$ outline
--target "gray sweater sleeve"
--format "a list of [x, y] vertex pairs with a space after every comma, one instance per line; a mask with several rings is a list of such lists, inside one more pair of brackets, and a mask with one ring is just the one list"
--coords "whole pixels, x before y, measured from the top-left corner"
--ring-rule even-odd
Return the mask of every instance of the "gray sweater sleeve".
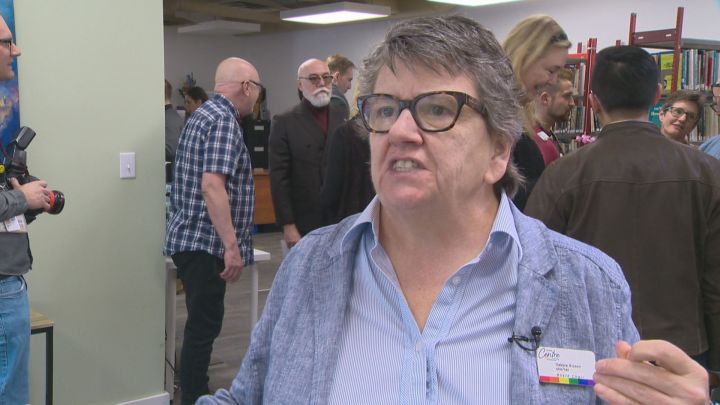
[[27, 210], [27, 203], [24, 196], [20, 190], [5, 190], [0, 192], [0, 221], [3, 221], [23, 213]]

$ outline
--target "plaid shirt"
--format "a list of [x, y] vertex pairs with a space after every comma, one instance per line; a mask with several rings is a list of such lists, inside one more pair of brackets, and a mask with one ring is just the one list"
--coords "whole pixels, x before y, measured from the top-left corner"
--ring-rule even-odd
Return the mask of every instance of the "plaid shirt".
[[180, 252], [193, 251], [204, 251], [223, 259], [224, 249], [220, 238], [211, 222], [201, 188], [202, 175], [204, 172], [226, 174], [226, 190], [228, 194], [232, 220], [242, 257], [246, 265], [254, 262], [252, 236], [252, 230], [254, 215], [254, 184], [249, 153], [243, 141], [242, 133], [236, 118], [238, 111], [227, 99], [220, 95], [215, 95], [192, 114], [183, 129], [176, 154], [175, 165], [175, 173], [171, 189], [169, 213], [165, 242], [165, 255], [172, 255]]

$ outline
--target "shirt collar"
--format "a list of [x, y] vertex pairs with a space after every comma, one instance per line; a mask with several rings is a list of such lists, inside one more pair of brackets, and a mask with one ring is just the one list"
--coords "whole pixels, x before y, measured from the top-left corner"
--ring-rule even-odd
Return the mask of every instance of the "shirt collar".
[[221, 105], [229, 109], [232, 113], [234, 117], [239, 117], [239, 112], [232, 102], [223, 95], [218, 93], [216, 93], [214, 97], [218, 102]]
[[[510, 205], [509, 199], [503, 191], [496, 216], [489, 234], [488, 241], [505, 235], [510, 238], [518, 248], [518, 263], [523, 256], [522, 246], [517, 231], [513, 214]], [[369, 227], [376, 244], [378, 237], [378, 227], [380, 203], [376, 195], [369, 204], [358, 217], [342, 238], [341, 245], [343, 249], [348, 248], [352, 241], [357, 239], [358, 233], [362, 232]]]

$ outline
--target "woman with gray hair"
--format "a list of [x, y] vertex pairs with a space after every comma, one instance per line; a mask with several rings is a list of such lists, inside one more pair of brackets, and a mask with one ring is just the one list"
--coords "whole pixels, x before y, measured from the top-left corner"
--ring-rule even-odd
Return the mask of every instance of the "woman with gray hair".
[[[520, 213], [507, 198], [518, 183], [509, 161], [512, 145], [520, 131], [519, 91], [505, 53], [490, 32], [468, 18], [455, 16], [413, 19], [396, 25], [365, 61], [358, 104], [363, 125], [370, 132], [371, 176], [378, 195], [362, 213], [308, 234], [289, 252], [277, 275], [239, 373], [229, 391], [219, 390], [214, 397], [202, 397], [197, 404], [470, 404], [595, 403], [596, 397], [589, 382], [584, 387], [541, 383], [535, 353], [542, 346], [582, 350], [583, 356], [612, 357], [616, 339], [639, 340], [630, 316], [629, 289], [617, 264], [599, 251], [546, 229], [541, 223]], [[592, 379], [592, 370], [585, 368], [581, 377]]]

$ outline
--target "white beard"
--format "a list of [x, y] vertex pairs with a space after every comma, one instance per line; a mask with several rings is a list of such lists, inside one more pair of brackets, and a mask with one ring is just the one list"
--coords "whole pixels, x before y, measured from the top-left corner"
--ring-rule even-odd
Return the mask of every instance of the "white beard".
[[331, 97], [328, 91], [320, 90], [314, 94], [310, 95], [304, 95], [312, 105], [317, 108], [325, 107], [329, 104]]

